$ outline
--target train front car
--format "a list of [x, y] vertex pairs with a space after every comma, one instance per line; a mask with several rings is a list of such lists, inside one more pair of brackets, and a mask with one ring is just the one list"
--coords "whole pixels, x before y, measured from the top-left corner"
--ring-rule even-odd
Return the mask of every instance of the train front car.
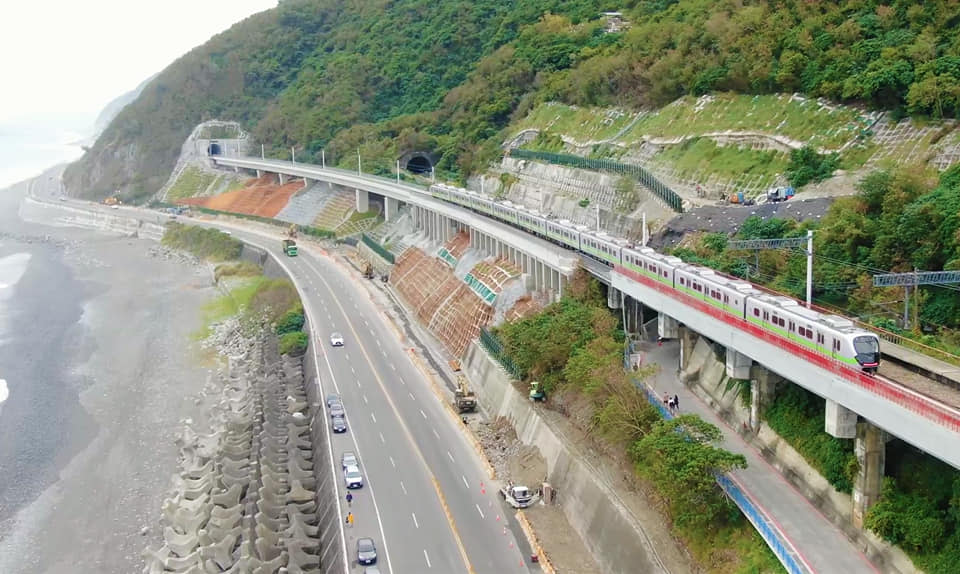
[[879, 368], [880, 360], [880, 348], [878, 336], [865, 330], [852, 336], [852, 351], [853, 357], [863, 370], [870, 374], [875, 374]]

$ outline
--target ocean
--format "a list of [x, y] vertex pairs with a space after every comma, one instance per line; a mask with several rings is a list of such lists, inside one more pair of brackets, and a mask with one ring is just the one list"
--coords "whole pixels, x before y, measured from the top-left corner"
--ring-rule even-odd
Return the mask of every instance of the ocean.
[[83, 153], [80, 143], [90, 135], [80, 128], [65, 128], [40, 124], [33, 124], [26, 126], [15, 124], [0, 124], [0, 191], [14, 184], [36, 176], [48, 168], [58, 164], [78, 159]]

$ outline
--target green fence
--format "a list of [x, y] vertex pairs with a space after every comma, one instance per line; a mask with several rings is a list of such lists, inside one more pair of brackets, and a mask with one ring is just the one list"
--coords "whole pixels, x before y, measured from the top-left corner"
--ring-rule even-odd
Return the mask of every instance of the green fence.
[[366, 233], [362, 233], [362, 241], [376, 253], [391, 264], [395, 264], [395, 258], [394, 254], [386, 249], [381, 245], [366, 234]]
[[510, 157], [521, 159], [530, 159], [579, 168], [610, 171], [634, 177], [644, 186], [655, 194], [674, 210], [679, 213], [683, 213], [683, 200], [678, 194], [657, 179], [649, 172], [639, 165], [629, 164], [607, 159], [593, 159], [575, 155], [520, 149], [514, 149], [509, 152]]
[[500, 341], [496, 336], [485, 328], [481, 328], [479, 338], [482, 345], [504, 368], [512, 377], [518, 380], [523, 380], [523, 374], [521, 371], [506, 354]]
[[464, 277], [464, 282], [488, 304], [492, 305], [495, 300], [496, 300], [497, 294], [485, 284], [470, 273], [469, 273]]

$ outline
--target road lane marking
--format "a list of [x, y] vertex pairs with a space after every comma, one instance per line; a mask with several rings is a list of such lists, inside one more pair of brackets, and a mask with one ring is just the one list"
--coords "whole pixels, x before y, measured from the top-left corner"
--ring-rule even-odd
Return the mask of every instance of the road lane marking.
[[482, 510], [479, 506], [479, 504], [475, 504], [475, 506], [479, 513], [482, 519], [486, 518]]
[[427, 566], [432, 569], [432, 565], [431, 565], [429, 557], [425, 548], [423, 551], [425, 559], [426, 559]]
[[385, 438], [381, 431], [379, 434], [379, 437], [382, 443], [385, 444]]
[[462, 475], [461, 477], [463, 481], [466, 488], [469, 489], [469, 484], [466, 478]]
[[374, 423], [376, 423], [377, 422], [375, 417], [374, 413], [371, 413], [371, 417]]
[[451, 461], [455, 463], [454, 457], [452, 455], [448, 450], [446, 453], [448, 457], [449, 457]]
[[420, 413], [424, 419], [427, 419], [427, 416], [422, 409], [420, 409]]
[[396, 467], [396, 465], [394, 459], [393, 460], [392, 456], [388, 456], [389, 460], [390, 460], [391, 464], [395, 469]]
[[412, 515], [413, 521], [417, 529], [419, 529], [420, 528], [416, 517], [415, 513], [411, 513]]
[[402, 490], [405, 495], [407, 495], [407, 492], [404, 485], [403, 481], [400, 481], [400, 485]]
[[378, 347], [382, 346], [380, 341], [378, 340], [380, 339], [376, 339], [375, 341]]
[[356, 375], [356, 372], [353, 366], [351, 365], [350, 367], [352, 374]]
[[412, 400], [415, 400], [414, 394], [413, 396], [412, 393], [408, 392], [408, 394]]
[[406, 384], [403, 378], [402, 377], [398, 377], [401, 383], [401, 384], [406, 385]]
[[364, 403], [366, 404], [368, 403], [368, 399], [366, 395], [364, 394], [362, 398], [363, 398]]
[[397, 370], [395, 365], [392, 363], [390, 363], [390, 368], [395, 371]]
[[436, 429], [432, 427], [431, 429], [433, 433], [437, 439], [440, 439], [440, 436]]

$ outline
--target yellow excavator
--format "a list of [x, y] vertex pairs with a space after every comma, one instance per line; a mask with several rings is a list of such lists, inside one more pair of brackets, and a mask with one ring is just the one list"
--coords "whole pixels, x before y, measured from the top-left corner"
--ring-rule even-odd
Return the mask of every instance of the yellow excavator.
[[296, 239], [297, 237], [297, 228], [296, 224], [291, 224], [287, 231], [287, 236], [292, 239]]

